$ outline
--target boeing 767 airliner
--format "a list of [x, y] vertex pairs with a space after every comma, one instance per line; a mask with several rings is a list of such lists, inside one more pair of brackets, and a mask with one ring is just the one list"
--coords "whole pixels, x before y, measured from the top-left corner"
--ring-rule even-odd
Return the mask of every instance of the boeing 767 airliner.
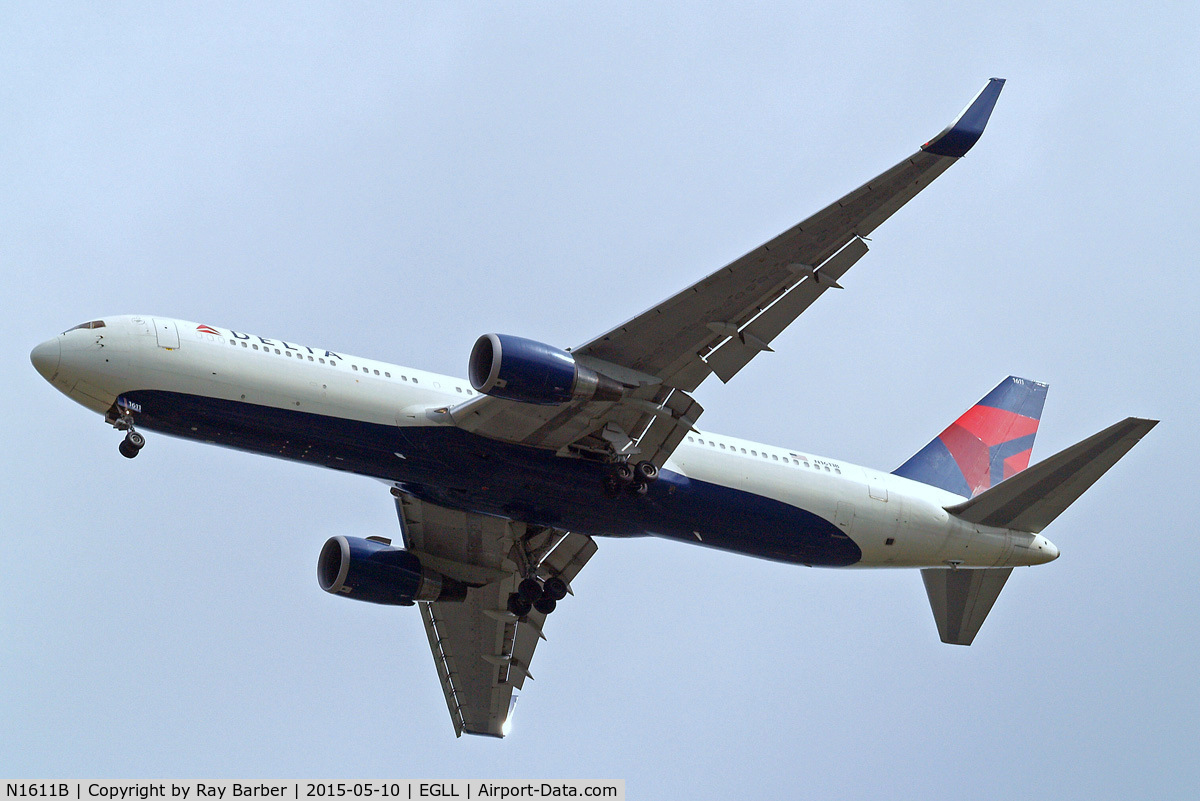
[[1014, 567], [1050, 562], [1059, 552], [1040, 532], [1156, 424], [1131, 417], [1029, 468], [1047, 385], [1009, 376], [903, 465], [890, 473], [697, 429], [701, 407], [691, 395], [711, 373], [726, 383], [867, 253], [866, 236], [969, 150], [979, 139], [1004, 83], [993, 78], [950, 126], [902, 162], [779, 236], [645, 312], [570, 351], [504, 333], [483, 335], [473, 346], [466, 381], [250, 332], [151, 315], [106, 316], [75, 327], [33, 349], [32, 364], [55, 387], [124, 433], [119, 452], [132, 459], [147, 444], [143, 432], [157, 432], [367, 475], [388, 483], [398, 511], [403, 548], [382, 537], [334, 536], [323, 545], [316, 570], [322, 589], [354, 600], [419, 607], [455, 732], [503, 736], [546, 621], [604, 536], [656, 536], [811, 567], [919, 567], [942, 641], [969, 646]]

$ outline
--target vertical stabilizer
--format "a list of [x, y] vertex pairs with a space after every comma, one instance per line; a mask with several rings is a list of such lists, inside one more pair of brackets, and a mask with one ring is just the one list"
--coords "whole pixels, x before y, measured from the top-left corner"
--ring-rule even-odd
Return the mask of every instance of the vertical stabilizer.
[[1009, 376], [920, 451], [892, 473], [943, 489], [968, 498], [986, 490], [1027, 467], [1048, 389], [1046, 384]]

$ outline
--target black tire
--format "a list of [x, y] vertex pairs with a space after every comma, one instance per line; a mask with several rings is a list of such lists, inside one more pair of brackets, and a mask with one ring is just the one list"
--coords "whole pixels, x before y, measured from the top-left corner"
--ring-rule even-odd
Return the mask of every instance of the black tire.
[[531, 603], [542, 597], [543, 593], [541, 584], [535, 579], [531, 578], [526, 578], [519, 583], [517, 592]]
[[543, 597], [537, 600], [533, 605], [536, 610], [544, 615], [549, 615], [556, 609], [556, 602], [553, 598]]
[[509, 595], [507, 606], [509, 612], [519, 617], [523, 617], [531, 611], [532, 607], [532, 602], [525, 598], [519, 593], [514, 592]]
[[640, 496], [646, 495], [648, 491], [648, 484], [643, 481], [636, 481], [631, 484], [629, 489], [631, 493]]
[[659, 472], [658, 467], [651, 462], [647, 461], [641, 461], [635, 466], [635, 471], [638, 478], [646, 482], [652, 482], [658, 478]]
[[543, 589], [543, 597], [558, 601], [564, 599], [568, 592], [568, 588], [566, 583], [562, 578], [555, 576], [544, 582]]
[[135, 458], [138, 454], [139, 450], [131, 445], [127, 440], [122, 440], [119, 445], [119, 451], [122, 456], [129, 459]]
[[134, 431], [129, 431], [126, 436], [125, 441], [129, 446], [136, 450], [142, 449], [146, 443], [145, 437], [138, 432]]
[[616, 466], [613, 472], [615, 479], [622, 484], [627, 484], [634, 480], [635, 476], [635, 470], [627, 463], [621, 463]]

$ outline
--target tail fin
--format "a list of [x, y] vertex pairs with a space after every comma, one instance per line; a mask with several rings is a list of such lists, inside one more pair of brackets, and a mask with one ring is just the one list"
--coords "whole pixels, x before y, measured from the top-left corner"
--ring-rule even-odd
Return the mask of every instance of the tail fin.
[[1028, 466], [1048, 387], [1044, 384], [1009, 376], [920, 451], [892, 473], [970, 498], [1023, 470]]

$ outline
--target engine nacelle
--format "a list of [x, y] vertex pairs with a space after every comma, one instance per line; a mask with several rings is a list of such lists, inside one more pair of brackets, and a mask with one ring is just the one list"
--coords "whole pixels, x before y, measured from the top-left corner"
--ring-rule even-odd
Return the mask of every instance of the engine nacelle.
[[571, 353], [539, 342], [509, 335], [488, 334], [480, 337], [473, 347], [469, 362], [469, 376], [472, 386], [478, 391], [489, 395], [532, 404], [555, 405], [574, 400], [619, 401], [626, 389], [622, 384], [578, 363]]
[[317, 569], [318, 581], [323, 590], [358, 600], [387, 605], [411, 605], [416, 601], [463, 601], [467, 587], [460, 582], [427, 569], [414, 554], [401, 548], [392, 547], [383, 543], [354, 537], [336, 536], [325, 542], [319, 557]]

